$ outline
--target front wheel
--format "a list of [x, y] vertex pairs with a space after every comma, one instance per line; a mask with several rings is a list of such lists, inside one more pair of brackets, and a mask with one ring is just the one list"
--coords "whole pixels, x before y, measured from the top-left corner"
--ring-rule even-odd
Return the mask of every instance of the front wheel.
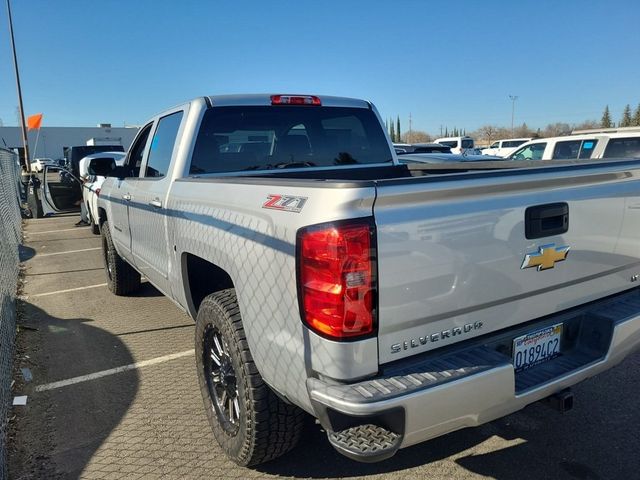
[[197, 316], [195, 337], [197, 374], [207, 416], [217, 442], [228, 456], [240, 466], [256, 465], [276, 458], [286, 453], [296, 445], [301, 435], [306, 414], [299, 408], [281, 400], [264, 382], [253, 361], [245, 335], [234, 289], [228, 289], [209, 295], [202, 301]]
[[107, 277], [107, 285], [110, 291], [116, 295], [122, 296], [133, 292], [139, 288], [141, 283], [141, 277], [139, 273], [124, 260], [118, 254], [113, 243], [108, 222], [104, 222], [101, 229], [102, 237], [102, 250], [105, 269]]

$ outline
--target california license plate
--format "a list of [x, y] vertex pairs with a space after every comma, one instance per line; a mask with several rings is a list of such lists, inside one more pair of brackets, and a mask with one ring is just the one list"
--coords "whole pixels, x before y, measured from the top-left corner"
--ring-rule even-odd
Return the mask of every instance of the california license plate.
[[552, 359], [560, 354], [560, 345], [563, 325], [560, 323], [518, 337], [513, 340], [513, 364], [516, 372], [518, 372]]

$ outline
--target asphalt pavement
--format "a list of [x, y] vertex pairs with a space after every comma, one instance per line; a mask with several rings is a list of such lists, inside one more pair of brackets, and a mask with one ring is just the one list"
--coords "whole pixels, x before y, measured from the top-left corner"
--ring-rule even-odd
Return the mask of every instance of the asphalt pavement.
[[[25, 231], [23, 299], [20, 310], [14, 393], [28, 395], [27, 407], [13, 407], [10, 465], [11, 478], [163, 479], [204, 478], [350, 478], [431, 479], [486, 478], [509, 479], [640, 479], [640, 354], [635, 354], [618, 367], [575, 387], [575, 409], [562, 415], [542, 404], [534, 404], [517, 413], [475, 429], [467, 429], [403, 450], [386, 462], [362, 465], [342, 457], [331, 448], [322, 429], [311, 421], [299, 446], [287, 456], [253, 469], [241, 468], [224, 458], [208, 426], [198, 388], [193, 355], [194, 322], [149, 284], [131, 297], [114, 297], [106, 288], [99, 239], [86, 228], [75, 228], [76, 215], [26, 221]], [[28, 384], [20, 375], [20, 367], [30, 367], [34, 378]]]

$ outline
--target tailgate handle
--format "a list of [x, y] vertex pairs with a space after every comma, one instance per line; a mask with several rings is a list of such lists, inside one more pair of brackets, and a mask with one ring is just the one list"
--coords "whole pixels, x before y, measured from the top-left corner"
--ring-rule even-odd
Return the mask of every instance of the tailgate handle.
[[569, 223], [569, 208], [567, 203], [562, 202], [528, 207], [525, 211], [525, 237], [528, 239], [533, 239], [562, 234], [568, 231]]

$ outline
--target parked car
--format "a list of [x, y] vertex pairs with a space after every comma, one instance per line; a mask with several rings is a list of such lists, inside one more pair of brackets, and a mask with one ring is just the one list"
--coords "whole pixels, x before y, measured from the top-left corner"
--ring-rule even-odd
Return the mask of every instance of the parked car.
[[487, 148], [481, 149], [481, 154], [488, 155], [496, 155], [502, 157], [507, 157], [512, 153], [521, 145], [533, 139], [529, 137], [530, 138], [518, 138], [506, 139], [498, 140], [494, 142]]
[[[142, 275], [195, 319], [195, 361], [207, 418], [223, 451], [240, 465], [256, 465], [287, 453], [300, 439], [305, 412], [319, 420], [332, 447], [350, 458], [367, 462], [387, 459], [400, 449], [457, 430], [494, 420], [550, 396], [561, 409], [572, 408], [571, 386], [614, 366], [640, 347], [640, 218], [630, 206], [639, 202], [640, 161], [592, 161], [560, 166], [542, 162], [530, 168], [504, 169], [502, 161], [492, 170], [440, 175], [401, 165], [376, 110], [369, 102], [347, 98], [289, 95], [235, 95], [198, 98], [156, 115], [141, 128], [120, 168], [112, 160], [94, 161], [94, 173], [106, 175], [98, 201], [107, 287], [116, 295], [126, 295], [139, 288]], [[226, 150], [226, 145], [262, 141], [271, 145], [266, 153]]]
[[83, 201], [87, 209], [90, 224], [92, 232], [96, 235], [100, 233], [99, 228], [97, 200], [101, 190], [105, 177], [100, 175], [93, 174], [91, 168], [91, 162], [95, 159], [113, 159], [116, 165], [122, 165], [126, 153], [118, 151], [112, 152], [104, 152], [94, 153], [83, 158], [79, 162], [79, 168], [80, 178], [88, 179], [82, 184]]
[[53, 159], [49, 158], [36, 158], [30, 163], [31, 171], [38, 173], [43, 173], [45, 165], [50, 166], [57, 166]]
[[465, 154], [439, 153], [413, 153], [409, 154], [403, 154], [398, 157], [399, 161], [404, 164], [415, 163], [439, 163], [462, 162], [479, 162], [502, 161], [506, 160], [502, 157], [476, 154], [470, 155]]
[[533, 140], [522, 145], [507, 158], [511, 160], [569, 160], [609, 158], [640, 158], [640, 132], [626, 132], [624, 133], [600, 134], [586, 134], [544, 138]]
[[473, 138], [466, 136], [460, 136], [458, 137], [445, 137], [436, 139], [434, 143], [445, 145], [451, 148], [451, 153], [461, 154], [470, 149], [474, 149], [475, 147]]

